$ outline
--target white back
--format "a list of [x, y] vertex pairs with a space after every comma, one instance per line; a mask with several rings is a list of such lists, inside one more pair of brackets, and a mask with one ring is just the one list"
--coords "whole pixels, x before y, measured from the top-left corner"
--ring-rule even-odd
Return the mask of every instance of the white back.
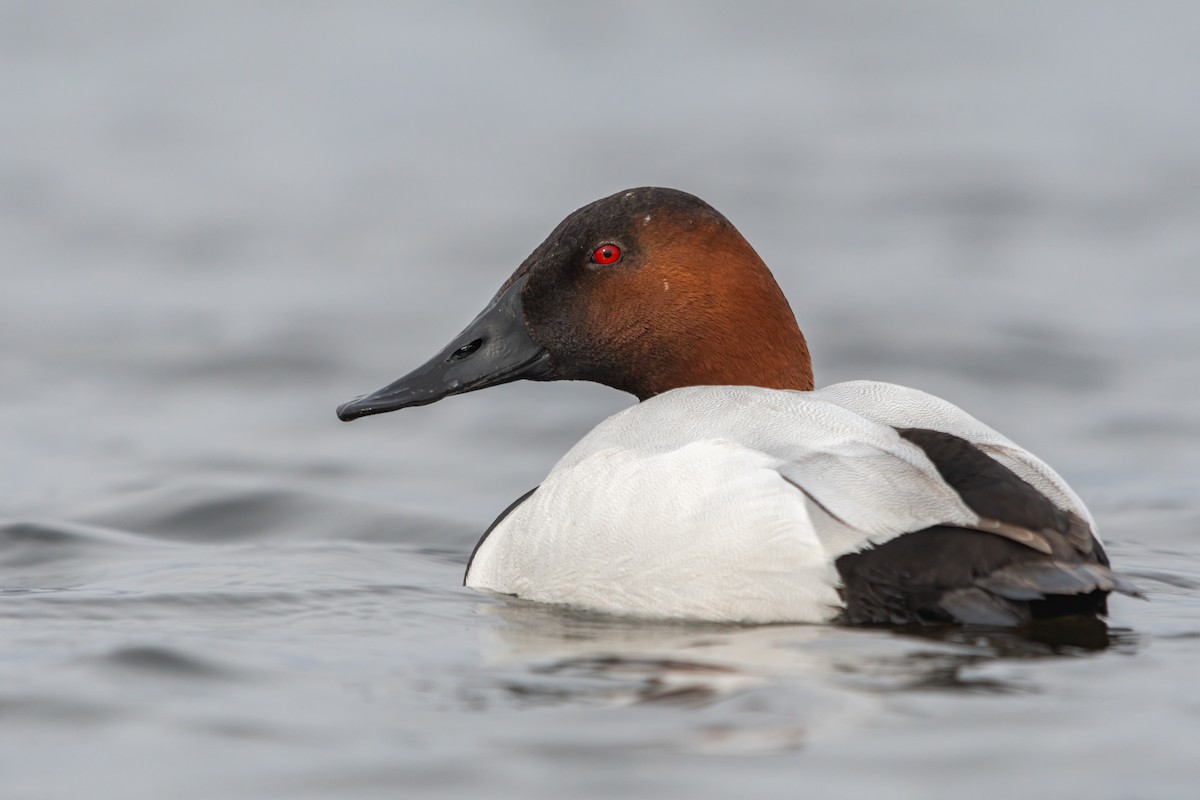
[[1086, 510], [1060, 479], [1040, 461], [952, 405], [923, 393], [887, 384], [856, 382], [809, 393], [729, 386], [680, 388], [649, 399], [602, 422], [562, 458], [539, 488], [495, 528], [476, 553], [466, 584], [545, 602], [569, 603], [619, 613], [753, 622], [830, 620], [840, 607], [836, 557], [936, 524], [976, 527], [980, 519], [944, 481], [922, 449], [899, 436], [894, 427], [922, 427], [952, 433], [977, 444], [1057, 502], [1086, 515]]
[[827, 400], [875, 422], [890, 426], [924, 428], [952, 434], [971, 442], [1012, 471], [1060, 507], [1073, 512], [1087, 520], [1098, 540], [1094, 519], [1080, 498], [1052, 468], [1031, 453], [952, 404], [940, 398], [918, 390], [894, 384], [870, 381], [852, 381], [829, 386], [814, 393]]

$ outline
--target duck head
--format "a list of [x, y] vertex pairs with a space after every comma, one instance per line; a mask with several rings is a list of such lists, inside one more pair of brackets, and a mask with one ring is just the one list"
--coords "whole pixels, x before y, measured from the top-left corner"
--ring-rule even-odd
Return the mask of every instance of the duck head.
[[525, 259], [483, 311], [439, 353], [417, 369], [385, 387], [339, 406], [337, 414], [344, 420], [432, 403], [446, 397], [517, 380], [590, 380], [630, 393], [642, 400], [671, 389], [694, 385], [751, 385], [769, 388], [810, 390], [813, 385], [809, 352], [787, 301], [765, 264], [732, 224], [700, 198], [669, 188], [636, 188], [612, 195], [574, 211]]

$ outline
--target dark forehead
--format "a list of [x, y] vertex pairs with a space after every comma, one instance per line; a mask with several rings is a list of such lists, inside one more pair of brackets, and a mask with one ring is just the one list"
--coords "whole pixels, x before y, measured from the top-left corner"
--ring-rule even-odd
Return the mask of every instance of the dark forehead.
[[622, 191], [593, 202], [575, 211], [560, 223], [549, 239], [565, 243], [590, 244], [592, 238], [610, 236], [624, 239], [649, 216], [663, 214], [696, 222], [727, 222], [718, 212], [698, 197], [675, 189], [652, 187], [641, 187]]
[[722, 215], [698, 197], [675, 189], [655, 187], [641, 187], [621, 191], [586, 205], [567, 216], [525, 260], [502, 287], [501, 292], [521, 275], [537, 272], [544, 275], [558, 273], [561, 259], [575, 259], [590, 248], [609, 240], [620, 242], [627, 248], [638, 249], [638, 232], [645, 230], [645, 224], [658, 217], [670, 218], [673, 224], [691, 227], [706, 224], [730, 225]]

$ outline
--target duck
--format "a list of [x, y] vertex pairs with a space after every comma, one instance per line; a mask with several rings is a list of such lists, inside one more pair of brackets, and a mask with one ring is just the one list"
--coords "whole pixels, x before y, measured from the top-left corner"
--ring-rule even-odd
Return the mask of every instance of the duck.
[[730, 221], [704, 200], [675, 188], [641, 187], [615, 193], [570, 213], [507, 279], [481, 313], [428, 362], [387, 386], [338, 406], [337, 417], [348, 422], [515, 381], [590, 380], [630, 394], [639, 402], [603, 421], [567, 452], [538, 486], [512, 502], [483, 533], [468, 560], [463, 584], [473, 589], [596, 612], [643, 618], [743, 624], [806, 623], [1021, 626], [1053, 617], [1104, 617], [1111, 592], [1139, 596], [1136, 587], [1113, 571], [1091, 514], [1075, 491], [1042, 460], [944, 399], [901, 385], [860, 379], [815, 389], [809, 349], [789, 303], [764, 261]]

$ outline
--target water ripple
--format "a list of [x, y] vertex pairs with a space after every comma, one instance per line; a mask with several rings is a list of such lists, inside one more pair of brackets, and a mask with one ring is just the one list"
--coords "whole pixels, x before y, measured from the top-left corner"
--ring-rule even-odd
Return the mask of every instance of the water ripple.
[[121, 647], [102, 655], [89, 657], [86, 661], [93, 666], [112, 668], [122, 672], [158, 676], [186, 680], [220, 680], [233, 678], [238, 675], [237, 671], [209, 660], [175, 649], [162, 646], [141, 645]]

